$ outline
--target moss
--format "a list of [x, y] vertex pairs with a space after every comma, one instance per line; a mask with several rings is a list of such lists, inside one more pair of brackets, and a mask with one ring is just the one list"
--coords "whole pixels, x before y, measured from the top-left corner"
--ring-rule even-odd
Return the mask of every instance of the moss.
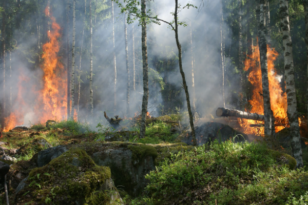
[[[86, 198], [90, 197], [92, 193], [99, 189], [99, 188], [105, 181], [111, 177], [111, 173], [109, 167], [97, 166], [92, 159], [88, 156], [86, 152], [81, 149], [72, 149], [57, 158], [52, 160], [49, 164], [43, 167], [33, 169], [29, 175], [29, 180], [27, 180], [25, 189], [18, 193], [18, 198], [23, 198], [23, 194], [28, 191], [30, 196], [34, 197], [36, 202], [43, 203], [47, 197], [52, 198], [55, 204], [61, 204], [76, 201], [85, 201]], [[56, 197], [52, 197], [54, 193]]]
[[181, 151], [182, 152], [189, 151], [193, 149], [194, 148], [193, 146], [189, 146], [184, 143], [177, 143], [175, 144], [168, 145], [162, 146], [156, 146], [156, 148], [158, 155], [155, 160], [155, 165], [159, 165], [160, 163], [166, 159], [171, 157], [171, 153], [174, 154], [175, 154]]
[[273, 150], [269, 150], [269, 151], [274, 158], [279, 162], [284, 164], [288, 163], [287, 164], [290, 170], [291, 169], [295, 169], [296, 167], [297, 162], [296, 162], [295, 158], [291, 156], [288, 154]]
[[157, 150], [152, 146], [147, 145], [143, 145], [139, 144], [140, 145], [129, 145], [128, 148], [129, 149], [132, 151], [132, 159], [135, 160], [141, 160], [148, 156], [152, 156], [155, 159], [157, 156]]
[[108, 205], [110, 204], [110, 199], [111, 199], [110, 195], [111, 194], [106, 191], [96, 191], [92, 193], [91, 193], [90, 197], [88, 199], [86, 204], [84, 205], [99, 205], [103, 204]]

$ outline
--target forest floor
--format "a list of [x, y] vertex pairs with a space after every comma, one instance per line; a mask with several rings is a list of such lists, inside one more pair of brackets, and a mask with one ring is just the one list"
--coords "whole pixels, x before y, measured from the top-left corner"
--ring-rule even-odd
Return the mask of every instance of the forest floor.
[[[181, 152], [175, 153], [162, 160], [155, 170], [146, 175], [149, 183], [142, 194], [137, 197], [133, 197], [124, 192], [119, 192], [126, 204], [139, 205], [162, 204], [193, 204], [197, 205], [208, 204], [278, 204], [302, 205], [308, 202], [308, 174], [307, 167], [295, 170], [294, 158], [287, 154], [291, 150], [277, 151], [271, 150], [265, 143], [234, 143], [227, 141], [220, 144], [215, 142], [210, 145], [205, 145]], [[181, 116], [177, 115], [170, 115], [157, 118], [147, 119], [147, 128], [145, 138], [139, 139], [138, 119], [123, 121], [123, 126], [117, 130], [98, 124], [96, 132], [92, 131], [89, 126], [72, 121], [64, 121], [46, 126], [41, 124], [34, 125], [28, 129], [14, 129], [9, 132], [2, 133], [1, 146], [5, 153], [14, 155], [17, 162], [22, 160], [29, 161], [38, 152], [52, 146], [78, 144], [90, 142], [123, 141], [130, 143], [151, 144], [165, 145], [179, 143], [178, 136], [186, 129], [180, 124]], [[308, 148], [304, 148], [303, 153], [305, 164], [308, 165]], [[35, 142], [41, 139], [46, 140], [47, 144], [38, 146]], [[2, 201], [4, 205], [4, 194], [2, 193]]]

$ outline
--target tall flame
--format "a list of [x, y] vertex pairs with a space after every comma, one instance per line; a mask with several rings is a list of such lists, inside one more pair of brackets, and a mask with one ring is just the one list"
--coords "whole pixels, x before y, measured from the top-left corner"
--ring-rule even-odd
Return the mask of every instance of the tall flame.
[[[35, 102], [34, 108], [34, 112], [37, 119], [34, 123], [41, 122], [39, 123], [44, 123], [48, 120], [63, 120], [66, 116], [67, 98], [67, 90], [66, 71], [63, 65], [59, 59], [58, 53], [60, 49], [60, 44], [58, 39], [61, 37], [60, 31], [61, 27], [56, 23], [56, 19], [51, 15], [50, 8], [46, 7], [45, 11], [45, 15], [50, 19], [51, 23], [51, 29], [47, 32], [48, 40], [43, 46], [43, 52], [42, 56], [43, 62], [40, 66], [43, 72], [43, 76], [42, 78], [43, 84], [43, 88], [34, 88], [33, 92], [37, 94], [37, 98]], [[22, 110], [22, 107], [26, 107], [21, 94], [25, 92], [22, 83], [26, 81], [25, 77], [22, 73], [19, 78], [18, 91], [18, 96], [16, 100], [18, 105], [16, 109], [6, 118], [3, 131], [8, 131], [13, 128], [19, 124], [23, 124], [23, 118], [26, 112]], [[32, 107], [29, 104], [28, 107]], [[39, 90], [38, 92], [35, 90]]]
[[[273, 112], [275, 120], [275, 123], [280, 126], [275, 126], [275, 131], [277, 132], [288, 126], [287, 111], [287, 98], [286, 93], [283, 93], [280, 83], [281, 81], [281, 77], [277, 75], [277, 72], [274, 66], [274, 62], [278, 56], [278, 54], [274, 48], [267, 47], [268, 69], [269, 88], [271, 104], [271, 108]], [[253, 94], [251, 100], [249, 102], [252, 107], [250, 111], [252, 113], [264, 114], [262, 90], [262, 76], [260, 63], [259, 46], [252, 46], [252, 53], [245, 61], [245, 71], [250, 71], [248, 78], [253, 87]], [[260, 122], [253, 120], [239, 119], [239, 123], [247, 134], [257, 134], [262, 135], [264, 132], [264, 127], [250, 127], [250, 124], [258, 124], [264, 122]]]
[[[39, 97], [40, 101], [37, 106], [41, 109], [35, 109], [40, 112], [35, 115], [41, 115], [40, 122], [45, 122], [50, 119], [57, 120], [61, 120], [65, 115], [66, 106], [67, 106], [66, 102], [67, 90], [66, 91], [67, 82], [65, 78], [66, 72], [63, 65], [59, 60], [58, 53], [60, 49], [60, 44], [58, 40], [61, 36], [60, 31], [61, 27], [57, 24], [55, 19], [50, 13], [49, 7], [46, 7], [45, 11], [45, 15], [51, 19], [52, 25], [51, 30], [47, 32], [47, 34], [49, 41], [43, 45], [43, 53], [42, 58], [44, 63], [40, 66], [44, 73], [43, 78], [44, 85], [43, 88], [39, 93]], [[42, 112], [42, 107], [44, 111]]]

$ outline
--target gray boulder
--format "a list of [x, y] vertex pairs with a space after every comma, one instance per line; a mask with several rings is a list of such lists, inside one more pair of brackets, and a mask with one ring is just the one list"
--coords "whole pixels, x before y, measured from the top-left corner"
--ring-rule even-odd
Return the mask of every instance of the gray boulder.
[[63, 146], [60, 145], [55, 147], [49, 148], [38, 153], [37, 158], [37, 166], [40, 167], [41, 167], [49, 163], [52, 159], [56, 158], [62, 154], [63, 153], [67, 151], [68, 149], [64, 146]]
[[137, 145], [121, 144], [121, 147], [106, 146], [100, 151], [90, 154], [95, 163], [101, 166], [107, 166], [111, 168], [112, 177], [114, 181], [116, 186], [121, 188], [125, 190], [129, 195], [135, 196], [139, 195], [143, 190], [147, 183], [147, 181], [144, 176], [150, 171], [155, 169], [154, 161], [157, 154], [156, 149], [153, 147], [145, 145]]

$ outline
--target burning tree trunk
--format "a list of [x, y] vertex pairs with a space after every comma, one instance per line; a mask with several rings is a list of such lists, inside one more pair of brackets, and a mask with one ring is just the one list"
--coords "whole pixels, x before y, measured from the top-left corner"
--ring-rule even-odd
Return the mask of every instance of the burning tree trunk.
[[223, 26], [224, 22], [223, 11], [223, 4], [222, 0], [220, 0], [221, 4], [221, 21], [220, 26], [221, 48], [221, 61], [222, 77], [222, 91], [223, 105], [225, 108], [225, 101], [224, 84], [225, 78], [224, 73], [225, 75], [224, 70], [225, 70], [224, 65], [224, 54], [223, 41], [224, 43], [223, 38]]
[[72, 61], [71, 78], [71, 84], [70, 97], [72, 106], [71, 109], [70, 118], [73, 119], [74, 117], [74, 97], [75, 87], [74, 83], [75, 77], [75, 14], [76, 0], [73, 0], [73, 34], [72, 51]]
[[136, 88], [136, 80], [135, 65], [135, 48], [134, 33], [135, 35], [134, 30], [134, 24], [132, 24], [132, 46], [133, 62], [133, 89], [135, 92]]
[[142, 43], [142, 47], [143, 75], [143, 88], [144, 92], [143, 95], [141, 119], [140, 126], [140, 138], [142, 138], [145, 136], [146, 126], [146, 118], [148, 102], [149, 89], [148, 86], [148, 65], [147, 46], [147, 42], [146, 23], [146, 18], [145, 20], [146, 14], [146, 2], [145, 0], [141, 0], [141, 6], [142, 20], [141, 18], [142, 33], [141, 37]]
[[92, 10], [91, 8], [92, 0], [90, 0], [89, 4], [90, 4], [89, 10], [90, 12], [90, 112], [92, 116], [93, 114], [93, 90], [92, 86], [93, 74], [93, 33], [92, 16]]
[[117, 93], [117, 71], [116, 62], [115, 45], [115, 33], [114, 28], [115, 24], [114, 19], [114, 3], [112, 0], [111, 4], [112, 2], [112, 19], [113, 25], [112, 29], [113, 37], [113, 55], [114, 71], [114, 113], [116, 112], [117, 102], [116, 91]]
[[279, 13], [281, 20], [280, 27], [281, 25], [281, 30], [283, 34], [283, 41], [284, 61], [285, 77], [288, 108], [287, 112], [290, 125], [290, 129], [292, 137], [291, 144], [293, 155], [297, 162], [297, 167], [302, 167], [303, 163], [301, 145], [300, 139], [299, 126], [297, 109], [296, 90], [295, 92], [294, 72], [293, 55], [292, 46], [292, 41], [290, 31], [289, 17], [288, 6], [288, 0], [280, 0], [280, 8]]
[[125, 33], [125, 44], [126, 60], [127, 77], [127, 95], [126, 112], [126, 116], [129, 116], [129, 99], [130, 83], [130, 72], [129, 68], [128, 53], [128, 44], [127, 33], [127, 29], [126, 14], [124, 14], [124, 25], [125, 29], [124, 27]]
[[179, 41], [178, 32], [178, 0], [175, 0], [175, 11], [174, 15], [175, 25], [175, 30], [174, 28], [175, 33], [176, 43], [178, 48], [179, 60], [179, 64], [180, 72], [182, 77], [183, 85], [186, 96], [187, 107], [189, 115], [192, 136], [193, 138], [193, 145], [195, 146], [197, 145], [194, 126], [193, 117], [191, 109], [190, 100], [187, 84], [186, 83], [185, 74], [183, 70], [182, 63], [182, 53], [181, 46]]
[[244, 111], [233, 109], [222, 108], [218, 108], [216, 111], [216, 115], [219, 117], [235, 117], [247, 119], [250, 119], [262, 121], [264, 120], [264, 115], [262, 115], [255, 113], [251, 113]]
[[273, 135], [275, 130], [273, 125], [274, 123], [273, 114], [270, 105], [269, 85], [268, 76], [267, 55], [267, 41], [266, 43], [267, 31], [266, 22], [264, 18], [265, 7], [265, 3], [264, 0], [260, 0], [260, 19], [258, 31], [259, 40], [260, 56], [260, 60], [262, 76], [262, 80], [263, 100], [264, 108], [265, 130], [265, 135]]

